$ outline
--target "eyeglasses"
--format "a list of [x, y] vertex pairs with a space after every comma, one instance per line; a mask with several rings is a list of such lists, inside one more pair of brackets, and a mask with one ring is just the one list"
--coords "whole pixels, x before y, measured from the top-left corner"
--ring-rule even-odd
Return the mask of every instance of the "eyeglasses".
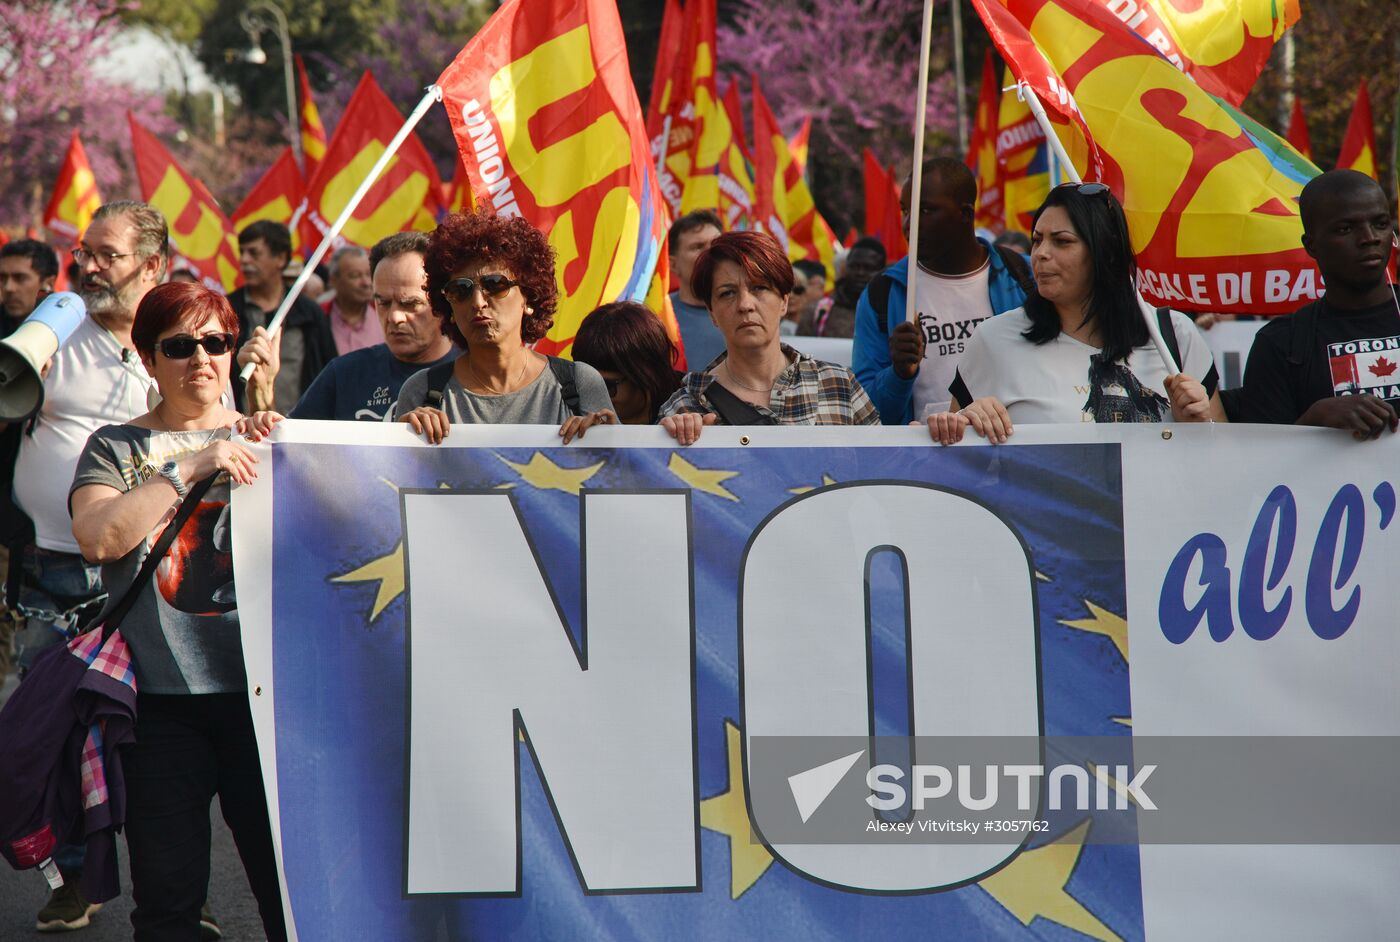
[[444, 284], [441, 289], [442, 294], [449, 302], [458, 304], [467, 303], [475, 290], [479, 287], [485, 297], [496, 297], [504, 294], [512, 288], [518, 286], [519, 282], [511, 280], [504, 275], [497, 273], [491, 273], [474, 280], [466, 277], [453, 279]]
[[803, 296], [806, 290], [805, 286], [799, 285], [794, 285], [791, 294], [794, 296]]
[[119, 259], [129, 257], [137, 257], [141, 254], [135, 252], [129, 253], [96, 252], [83, 248], [73, 248], [72, 253], [73, 259], [80, 267], [86, 265], [89, 260], [94, 261], [99, 270], [108, 270]]
[[1096, 182], [1080, 183], [1076, 183], [1072, 181], [1068, 181], [1060, 184], [1055, 189], [1070, 187], [1074, 187], [1079, 194], [1086, 196], [1091, 196], [1103, 194], [1111, 192], [1109, 187], [1105, 184]]
[[185, 336], [178, 336], [159, 341], [156, 345], [160, 352], [168, 359], [179, 360], [187, 359], [193, 356], [196, 346], [201, 346], [210, 357], [217, 357], [230, 352], [235, 341], [232, 333], [216, 333], [197, 338]]

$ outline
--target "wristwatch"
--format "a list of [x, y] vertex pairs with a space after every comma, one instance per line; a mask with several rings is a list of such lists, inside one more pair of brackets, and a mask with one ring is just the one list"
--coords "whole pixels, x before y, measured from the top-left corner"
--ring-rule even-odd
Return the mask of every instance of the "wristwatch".
[[185, 498], [189, 491], [180, 474], [177, 463], [173, 461], [168, 461], [159, 467], [158, 473], [170, 483], [180, 498]]

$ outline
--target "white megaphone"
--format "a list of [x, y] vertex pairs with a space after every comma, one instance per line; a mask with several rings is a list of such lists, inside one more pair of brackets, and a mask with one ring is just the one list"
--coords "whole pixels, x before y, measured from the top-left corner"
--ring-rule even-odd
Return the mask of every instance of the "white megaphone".
[[56, 292], [47, 296], [10, 336], [0, 341], [0, 422], [14, 422], [26, 419], [38, 411], [44, 400], [44, 390], [41, 369], [79, 325], [86, 314], [85, 304], [79, 295], [71, 292]]

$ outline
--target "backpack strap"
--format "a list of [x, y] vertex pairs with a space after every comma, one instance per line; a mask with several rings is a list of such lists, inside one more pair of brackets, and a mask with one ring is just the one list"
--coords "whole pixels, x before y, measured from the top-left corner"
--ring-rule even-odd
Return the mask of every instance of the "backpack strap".
[[582, 414], [579, 394], [577, 386], [575, 365], [573, 361], [549, 355], [548, 360], [550, 369], [559, 385], [564, 403], [572, 416], [577, 416]]
[[1006, 246], [994, 246], [1008, 271], [1015, 280], [1025, 296], [1029, 297], [1035, 291], [1035, 286], [1029, 266], [1021, 254]]
[[441, 410], [447, 386], [452, 378], [455, 360], [450, 362], [431, 367], [428, 371], [427, 380], [428, 389], [425, 398], [425, 405]]
[[1315, 346], [1319, 308], [1322, 302], [1318, 301], [1305, 306], [1289, 317], [1290, 329], [1290, 337], [1287, 361], [1291, 366], [1299, 367], [1308, 362], [1311, 349]]
[[1171, 308], [1156, 308], [1157, 321], [1161, 335], [1178, 371], [1184, 368], [1179, 346], [1179, 341], [1171, 317]]
[[717, 381], [711, 381], [706, 389], [706, 396], [714, 410], [727, 425], [736, 426], [773, 425], [777, 424], [774, 418], [762, 413], [752, 404], [741, 399]]
[[884, 313], [887, 321], [887, 330], [892, 331], [898, 322], [902, 321], [904, 315], [903, 311], [898, 312], [898, 321], [890, 321], [889, 301], [893, 283], [893, 279], [885, 271], [873, 278], [867, 287], [866, 291], [869, 302], [874, 310]]

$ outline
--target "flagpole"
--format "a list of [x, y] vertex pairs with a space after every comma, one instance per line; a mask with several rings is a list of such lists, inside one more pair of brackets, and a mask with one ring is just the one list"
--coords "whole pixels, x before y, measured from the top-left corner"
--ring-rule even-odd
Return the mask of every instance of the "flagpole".
[[[270, 337], [276, 336], [291, 307], [318, 265], [331, 248], [338, 235], [403, 143], [433, 104], [442, 100], [442, 92], [440, 86], [432, 85], [427, 88], [423, 97], [385, 149], [305, 264], [301, 272], [291, 286], [266, 328]], [[239, 377], [246, 383], [257, 365], [249, 362], [241, 372]]]
[[[1038, 97], [1028, 84], [1020, 82], [1018, 95], [1025, 102], [1035, 118], [1070, 182], [1081, 183], [1082, 178], [1054, 129]], [[1144, 300], [1134, 284], [1133, 290], [1150, 338], [1165, 366], [1169, 376], [1177, 375], [1180, 370], [1162, 337], [1155, 309]]]
[[[911, 269], [917, 264], [922, 181], [922, 172], [926, 119], [930, 55], [933, 0], [924, 0], [923, 11], [916, 113], [915, 117], [913, 163], [911, 174], [911, 195], [908, 236], [910, 265]], [[906, 320], [914, 323], [917, 319], [917, 274], [911, 270], [909, 274], [909, 288], [906, 292]]]

